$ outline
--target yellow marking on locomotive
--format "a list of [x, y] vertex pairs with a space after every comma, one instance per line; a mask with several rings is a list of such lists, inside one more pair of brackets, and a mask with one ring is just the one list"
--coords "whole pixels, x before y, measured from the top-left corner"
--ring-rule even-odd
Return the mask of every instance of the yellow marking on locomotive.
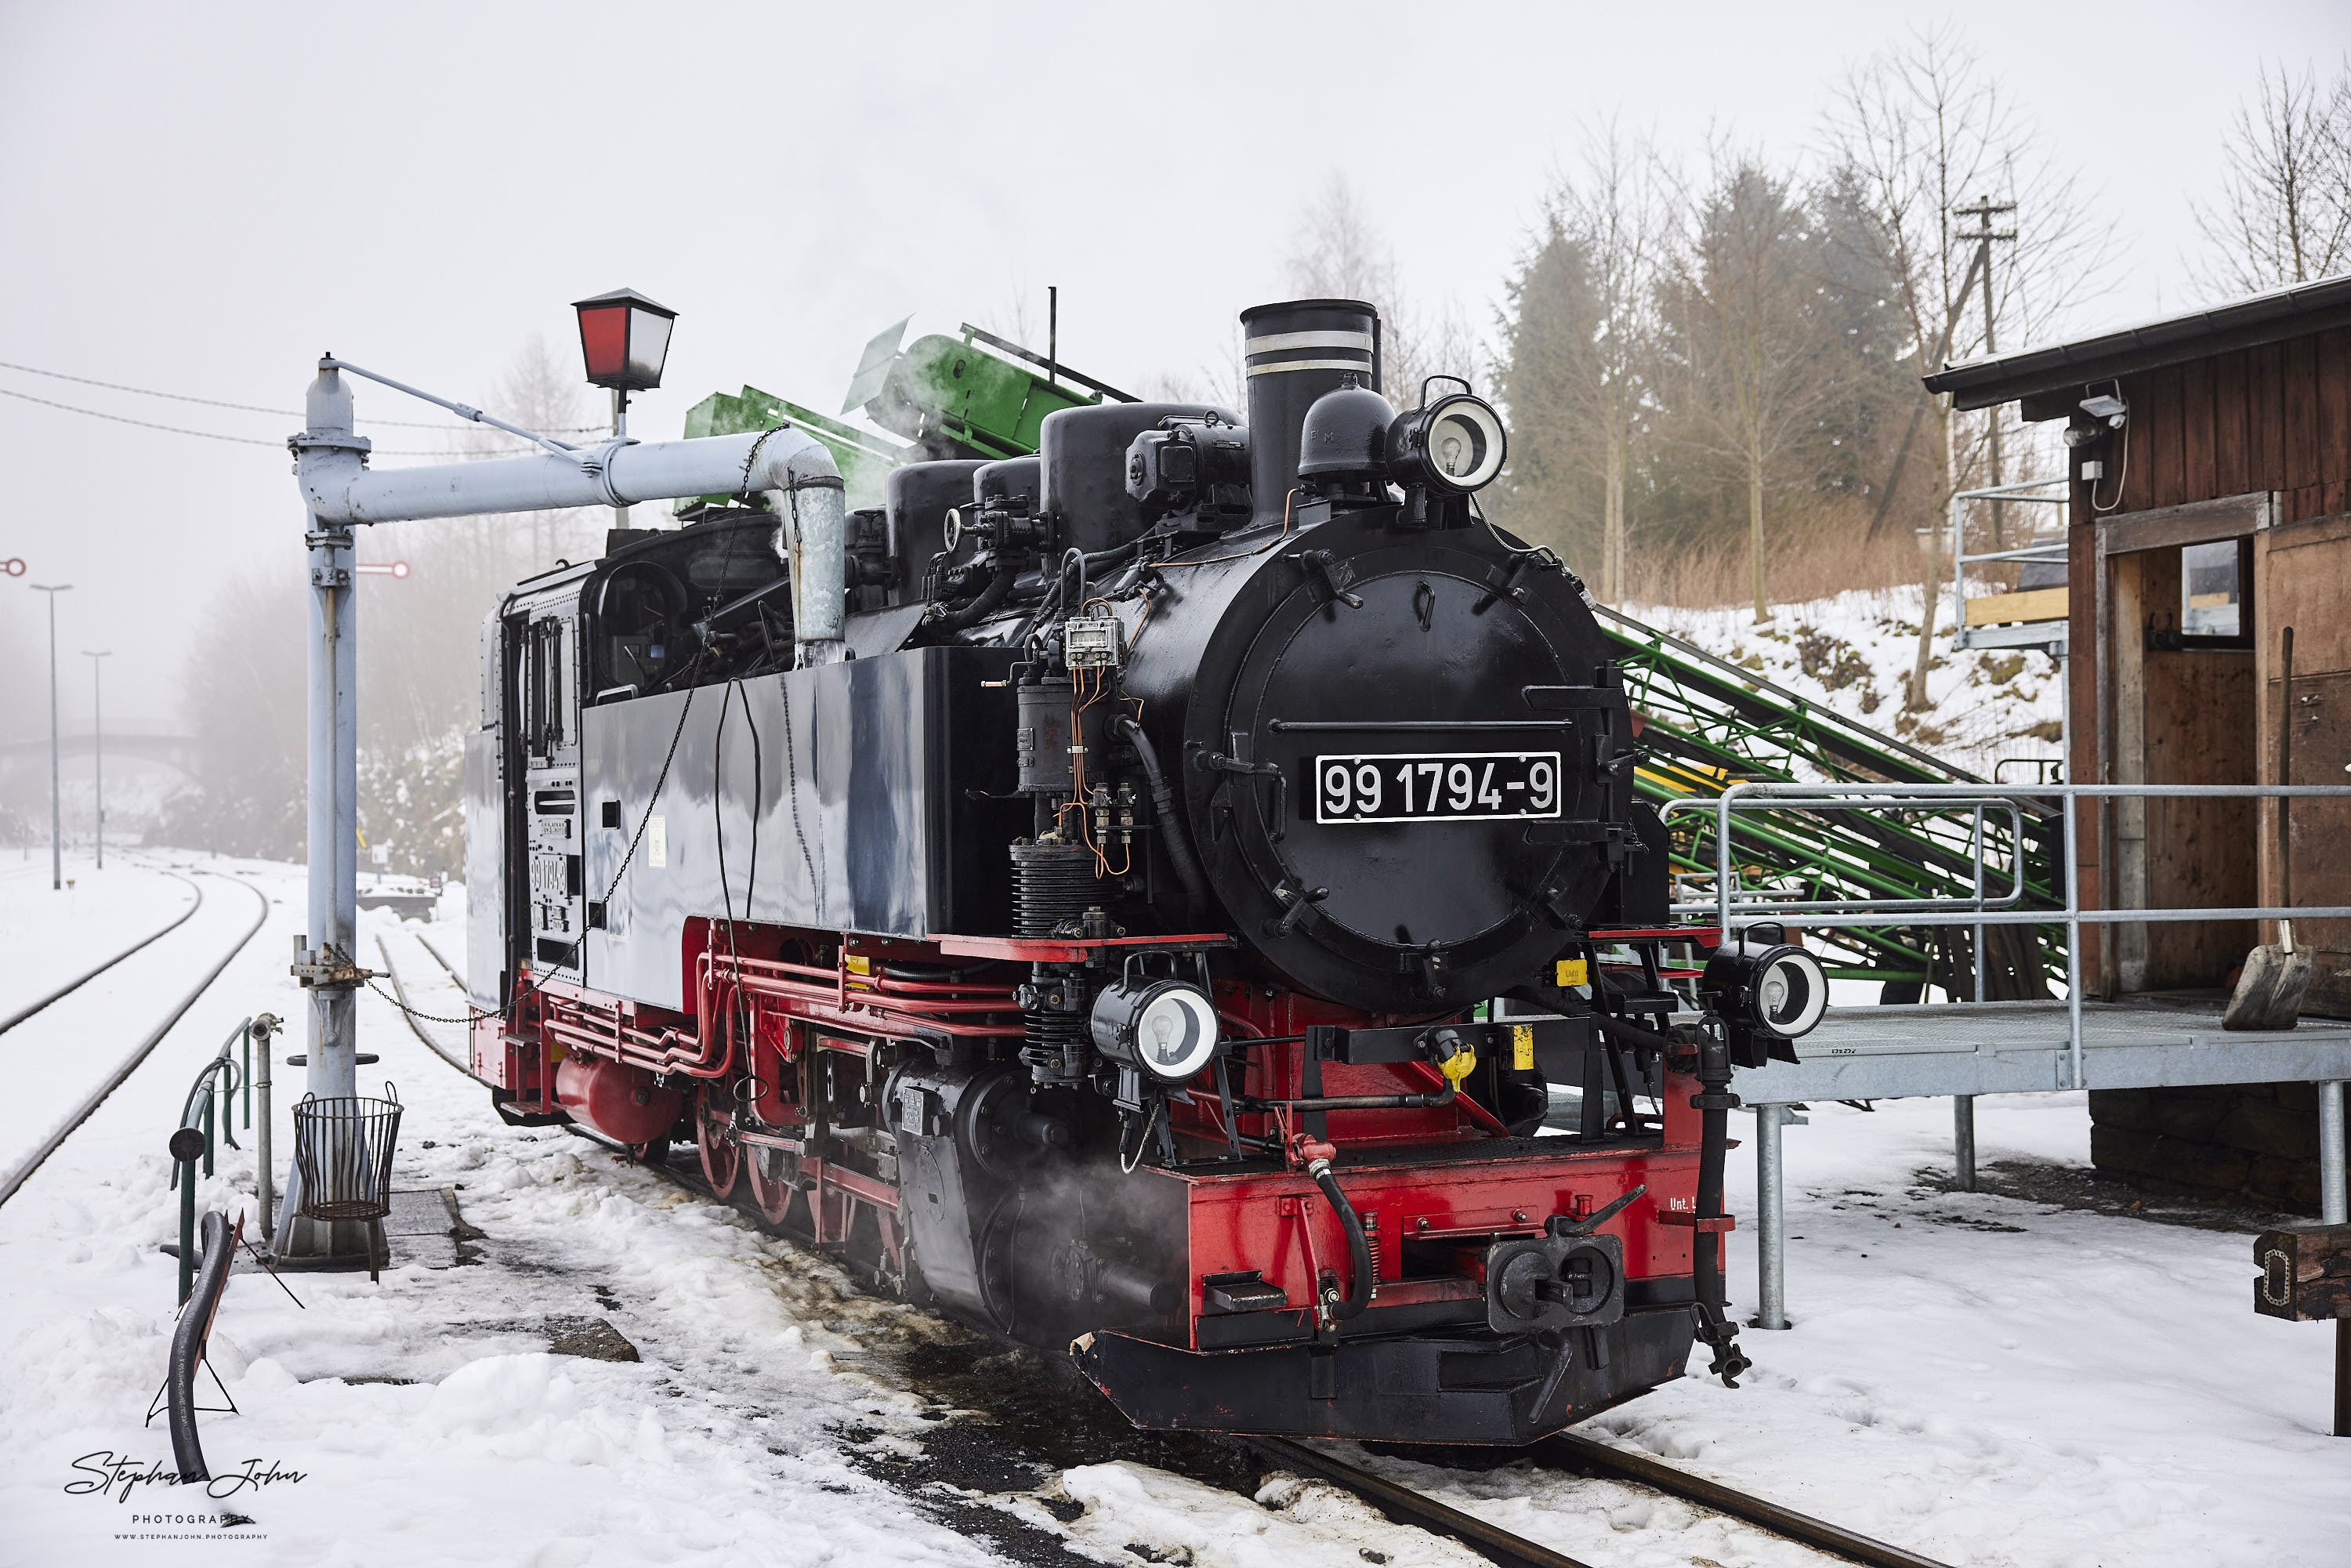
[[1465, 1044], [1458, 1049], [1454, 1055], [1438, 1063], [1440, 1072], [1449, 1081], [1456, 1090], [1477, 1066], [1476, 1051]]
[[1511, 1029], [1512, 1068], [1516, 1071], [1531, 1071], [1535, 1067], [1533, 1030], [1530, 1025], [1513, 1025]]
[[848, 972], [862, 976], [870, 976], [872, 972], [872, 964], [869, 956], [862, 955], [851, 955], [844, 957], [844, 965]]
[[1588, 966], [1583, 958], [1557, 960], [1555, 985], [1562, 989], [1588, 984]]

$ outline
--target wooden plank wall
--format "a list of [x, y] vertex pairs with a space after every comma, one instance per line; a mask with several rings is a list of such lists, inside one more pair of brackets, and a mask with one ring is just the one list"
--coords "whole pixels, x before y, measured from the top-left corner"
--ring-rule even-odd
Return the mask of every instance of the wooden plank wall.
[[[2071, 508], [2070, 592], [2072, 699], [2076, 718], [2072, 778], [2098, 779], [2101, 754], [2098, 716], [2095, 520], [2265, 489], [2276, 493], [2280, 526], [2351, 511], [2351, 329], [2346, 327], [2124, 378], [2121, 390], [2131, 409], [2129, 452], [2117, 505], [2095, 514], [2076, 465]], [[2250, 682], [2235, 675], [2214, 693], [2241, 713], [2242, 747], [2254, 751], [2254, 779], [2273, 779], [2276, 755], [2276, 628], [2263, 612], [2270, 573], [2266, 549], [2257, 545], [2252, 588], [2255, 646]], [[2293, 549], [2296, 617], [2351, 628], [2351, 536], [2339, 542]], [[2085, 904], [2107, 903], [2110, 879], [2102, 879], [2095, 811], [2085, 811], [2074, 851]], [[2302, 849], [2316, 838], [2296, 821], [2297, 903], [2338, 880], [2332, 866], [2302, 872]], [[2273, 816], [2264, 808], [2258, 829], [2264, 890], [2275, 894]], [[2297, 629], [2296, 685], [2342, 663], [2327, 655], [2322, 664], [2301, 653]], [[2116, 502], [2117, 450], [2108, 444], [2109, 477], [2096, 487], [2100, 500]], [[2321, 765], [2296, 756], [2296, 783], [2313, 779]], [[2085, 942], [2087, 973], [2101, 974], [2095, 941]], [[2207, 733], [2215, 744], [2233, 731], [2224, 718]]]

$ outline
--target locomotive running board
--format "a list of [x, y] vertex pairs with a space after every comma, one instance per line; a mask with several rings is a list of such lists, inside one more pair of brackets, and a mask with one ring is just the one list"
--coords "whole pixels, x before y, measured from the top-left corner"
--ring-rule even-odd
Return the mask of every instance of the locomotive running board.
[[1096, 1331], [1073, 1342], [1070, 1354], [1080, 1371], [1138, 1428], [1208, 1430], [1252, 1435], [1382, 1440], [1407, 1432], [1421, 1442], [1522, 1446], [1613, 1404], [1684, 1375], [1695, 1322], [1687, 1305], [1634, 1310], [1608, 1328], [1571, 1332], [1556, 1351], [1531, 1338], [1403, 1335], [1200, 1353], [1113, 1331]]

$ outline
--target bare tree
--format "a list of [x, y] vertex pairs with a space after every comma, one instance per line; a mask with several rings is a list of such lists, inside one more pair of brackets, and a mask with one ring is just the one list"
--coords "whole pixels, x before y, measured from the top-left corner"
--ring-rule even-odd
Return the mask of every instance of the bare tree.
[[2221, 194], [2215, 204], [2190, 204], [2209, 249], [2194, 271], [2199, 283], [2215, 295], [2252, 293], [2320, 278], [2351, 268], [2351, 60], [2323, 88], [2309, 66], [2296, 78], [2282, 63], [2262, 68], [2256, 100], [2240, 103], [2223, 143], [2224, 171]]
[[1656, 347], [1656, 287], [1668, 235], [1669, 208], [1655, 152], [1645, 141], [1627, 139], [1614, 120], [1587, 132], [1579, 171], [1555, 175], [1550, 216], [1562, 236], [1582, 251], [1593, 316], [1571, 393], [1597, 438], [1604, 510], [1601, 544], [1601, 598], [1619, 602], [1626, 590], [1626, 476], [1643, 371]]
[[1672, 265], [1666, 293], [1683, 371], [1678, 424], [1687, 441], [1731, 465], [1745, 486], [1751, 605], [1757, 624], [1771, 620], [1763, 561], [1767, 490], [1776, 482], [1778, 465], [1811, 434], [1813, 418], [1834, 395], [1836, 364], [1807, 306], [1814, 288], [1804, 266], [1807, 218], [1790, 176], [1769, 168], [1756, 153], [1717, 144], [1710, 191], [1690, 207], [1689, 232]]
[[[1920, 367], [1938, 351], [1959, 360], [1979, 351], [1994, 328], [2012, 344], [2026, 342], [2099, 285], [2111, 245], [2112, 225], [2085, 217], [2089, 204], [2078, 177], [2045, 152], [2043, 138], [2015, 114], [1952, 24], [1943, 24], [1881, 51], [1847, 73], [1826, 120], [1823, 133], [1834, 178], [1853, 203], [1855, 221], [1837, 225], [1836, 235], [1894, 287]], [[1917, 410], [1930, 416], [1934, 476], [1923, 517], [1929, 529], [1919, 643], [1907, 706], [1923, 709], [1938, 596], [1940, 525], [1950, 497], [1987, 454], [1999, 409], [1959, 429], [1945, 399]], [[2014, 234], [1993, 273], [1990, 312], [1965, 310], [1978, 245], [1961, 237], [1952, 211], [1970, 198], [1990, 195], [2014, 206]], [[1872, 537], [1887, 525], [1909, 443], [1906, 439], [1885, 486]]]
[[1344, 176], [1334, 175], [1301, 214], [1285, 266], [1289, 286], [1301, 296], [1359, 299], [1374, 305], [1381, 313], [1383, 375], [1385, 393], [1400, 409], [1416, 405], [1426, 379], [1441, 374], [1474, 378], [1479, 372], [1478, 341], [1459, 308], [1448, 300], [1432, 312], [1420, 309], [1404, 297], [1393, 249]]

